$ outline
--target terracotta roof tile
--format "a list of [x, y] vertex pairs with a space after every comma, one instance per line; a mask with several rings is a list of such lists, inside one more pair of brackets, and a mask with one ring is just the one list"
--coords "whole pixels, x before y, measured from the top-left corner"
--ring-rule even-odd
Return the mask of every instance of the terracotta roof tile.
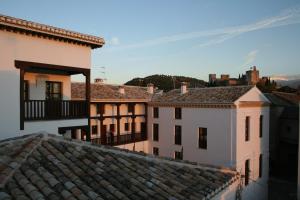
[[[129, 86], [124, 86], [125, 93], [121, 94], [119, 91], [119, 86], [115, 85], [101, 84], [97, 83], [95, 84], [91, 84], [91, 100], [94, 101], [100, 101], [113, 100], [117, 101], [128, 100], [135, 100], [148, 101], [151, 99], [152, 95], [147, 92], [147, 88], [145, 87]], [[85, 83], [72, 83], [71, 88], [72, 99], [84, 99], [85, 97]]]
[[182, 161], [178, 162], [151, 156], [147, 156], [104, 146], [94, 145], [80, 141], [67, 141], [58, 136], [44, 135], [33, 135], [25, 137], [17, 138], [11, 140], [0, 142], [1, 163], [6, 166], [17, 158], [20, 153], [19, 149], [23, 147], [27, 148], [30, 147], [33, 151], [26, 151], [26, 155], [22, 162], [18, 162], [18, 167], [12, 170], [10, 175], [3, 175], [7, 178], [2, 183], [0, 190], [0, 199], [83, 199], [123, 199], [202, 199], [204, 198], [209, 199], [222, 190], [228, 185], [237, 180], [237, 176], [236, 172], [226, 169], [221, 169], [209, 167], [201, 165], [194, 165]]
[[218, 87], [196, 88], [189, 88], [187, 93], [181, 94], [180, 89], [175, 89], [161, 95], [155, 95], [151, 103], [154, 104], [164, 103], [179, 104], [231, 104], [237, 100], [240, 97], [250, 90], [254, 86], [228, 86], [226, 87]]
[[0, 13], [0, 29], [4, 29], [21, 30], [21, 32], [29, 32], [39, 34], [56, 38], [65, 39], [69, 39], [80, 43], [89, 45], [93, 48], [97, 48], [103, 46], [105, 42], [103, 38], [71, 31], [64, 29], [51, 26], [34, 22], [8, 16], [2, 15]]
[[297, 106], [299, 105], [300, 101], [300, 94], [294, 93], [277, 92], [276, 92], [271, 93], [293, 104]]

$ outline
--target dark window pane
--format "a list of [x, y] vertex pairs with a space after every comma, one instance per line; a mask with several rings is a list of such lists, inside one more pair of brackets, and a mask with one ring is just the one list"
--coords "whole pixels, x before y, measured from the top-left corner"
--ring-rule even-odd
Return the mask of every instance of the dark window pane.
[[198, 147], [203, 149], [207, 149], [207, 128], [199, 128], [198, 144]]
[[129, 123], [125, 123], [125, 131], [129, 131]]
[[262, 137], [263, 135], [263, 115], [260, 115], [259, 129], [259, 136]]
[[250, 170], [250, 160], [249, 159], [245, 161], [245, 185], [248, 185], [249, 184]]
[[153, 124], [153, 141], [159, 141], [159, 124]]
[[155, 147], [153, 147], [153, 154], [157, 156], [159, 155], [159, 148]]
[[245, 141], [249, 141], [250, 137], [250, 118], [248, 115], [245, 120]]
[[175, 119], [181, 119], [182, 117], [182, 113], [180, 112], [182, 112], [181, 108], [175, 108]]
[[62, 98], [62, 83], [60, 82], [55, 82], [47, 81], [46, 84], [46, 99], [49, 100], [61, 100]]
[[263, 163], [263, 158], [262, 154], [260, 154], [259, 161], [259, 177], [262, 177]]
[[132, 113], [134, 109], [134, 105], [132, 104], [128, 104], [128, 112], [131, 112]]
[[154, 118], [158, 118], [159, 116], [159, 108], [158, 107], [154, 107], [153, 110], [153, 116]]
[[97, 104], [97, 114], [105, 114], [105, 105], [101, 104]]
[[175, 151], [175, 159], [182, 160], [183, 158], [183, 153], [178, 151]]
[[175, 129], [175, 144], [177, 145], [181, 145], [181, 126], [177, 126], [176, 124]]
[[110, 130], [111, 132], [115, 132], [115, 124], [110, 124]]

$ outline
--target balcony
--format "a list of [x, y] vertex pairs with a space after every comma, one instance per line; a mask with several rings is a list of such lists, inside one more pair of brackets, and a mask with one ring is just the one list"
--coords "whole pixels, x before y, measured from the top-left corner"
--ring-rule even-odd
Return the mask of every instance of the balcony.
[[81, 100], [83, 101], [75, 100], [77, 101], [69, 100], [24, 100], [24, 120], [26, 121], [45, 120], [53, 120], [70, 119], [87, 118], [88, 116], [88, 105], [87, 101]]
[[143, 141], [147, 140], [147, 134], [143, 132], [139, 133], [137, 133], [131, 134], [133, 133], [127, 134], [121, 134], [119, 137], [115, 135], [113, 137], [109, 136], [103, 139], [104, 138], [97, 138], [91, 139], [91, 142], [94, 144], [99, 144], [115, 146], [118, 145], [122, 145], [137, 142]]

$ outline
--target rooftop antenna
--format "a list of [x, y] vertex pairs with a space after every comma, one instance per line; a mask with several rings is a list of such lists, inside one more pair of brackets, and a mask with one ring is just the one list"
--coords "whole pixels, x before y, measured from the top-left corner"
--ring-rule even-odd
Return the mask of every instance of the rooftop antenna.
[[93, 66], [93, 70], [96, 70], [95, 74], [98, 75], [99, 72], [100, 74], [99, 78], [100, 78], [104, 81], [102, 82], [107, 81], [106, 74], [106, 67], [105, 66], [99, 67], [95, 66], [94, 68]]

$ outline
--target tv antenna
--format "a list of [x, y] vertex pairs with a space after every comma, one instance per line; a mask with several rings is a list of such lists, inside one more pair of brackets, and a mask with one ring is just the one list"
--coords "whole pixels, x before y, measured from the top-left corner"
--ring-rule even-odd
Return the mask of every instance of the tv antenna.
[[[106, 68], [105, 66], [97, 67], [99, 66], [95, 66], [94, 65], [93, 70], [95, 70], [96, 78], [100, 78], [104, 81], [102, 82], [107, 81], [106, 74]], [[98, 74], [99, 72], [99, 76]]]

